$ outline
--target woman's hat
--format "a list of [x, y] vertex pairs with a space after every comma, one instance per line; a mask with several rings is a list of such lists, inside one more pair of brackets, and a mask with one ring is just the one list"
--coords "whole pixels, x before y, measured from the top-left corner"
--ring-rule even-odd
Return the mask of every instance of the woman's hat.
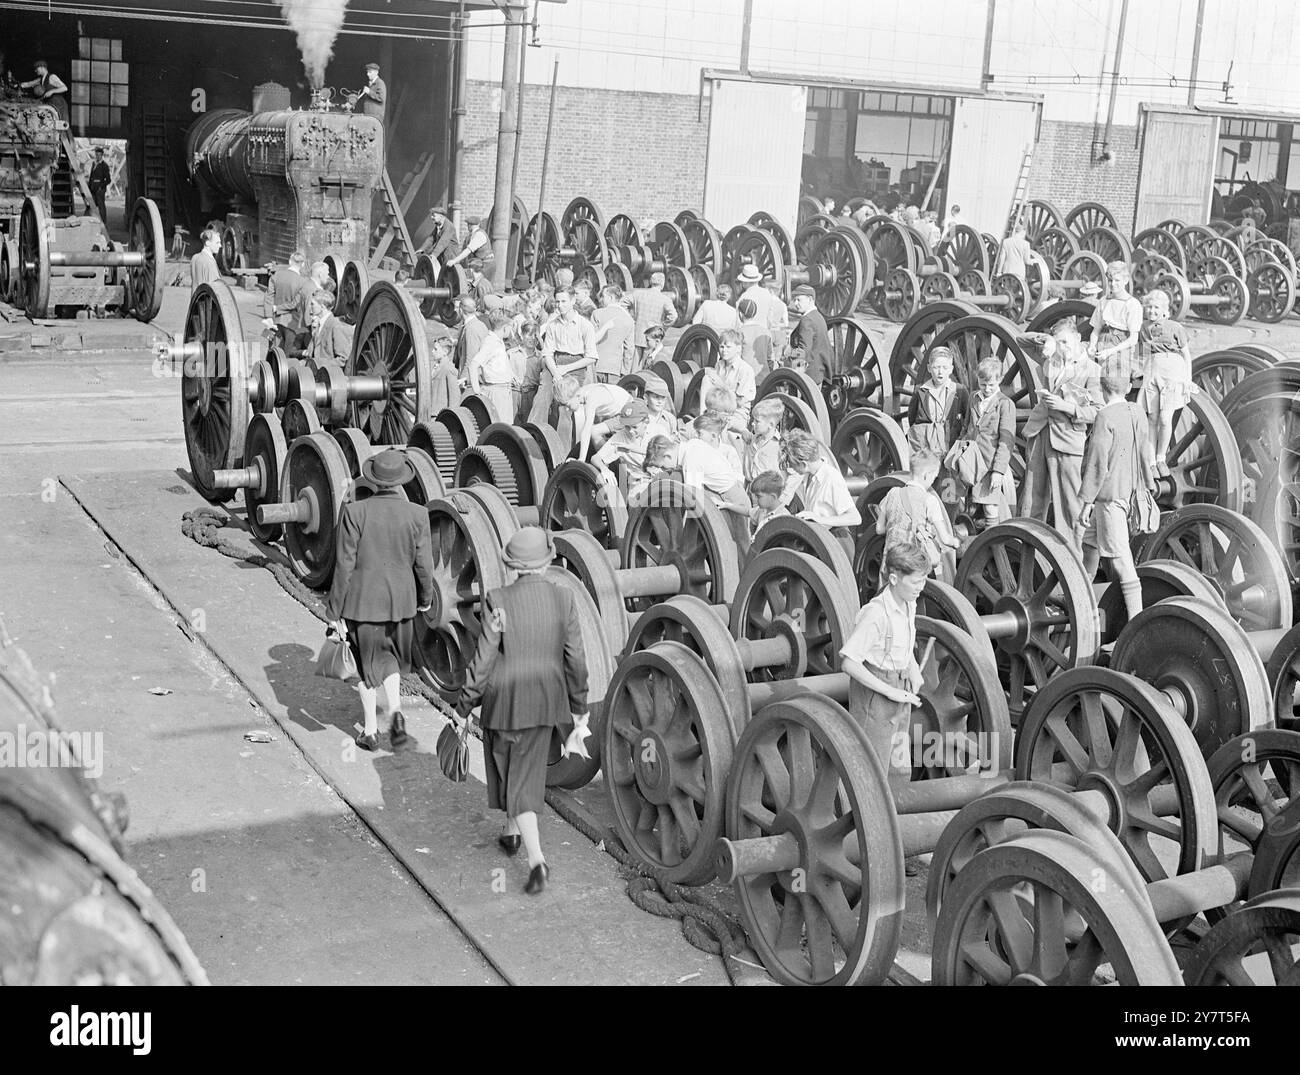
[[555, 549], [549, 532], [535, 526], [526, 526], [517, 531], [510, 539], [505, 548], [503, 557], [505, 565], [516, 570], [533, 570], [547, 567], [555, 559]]
[[416, 478], [415, 468], [403, 452], [393, 449], [389, 449], [378, 453], [363, 462], [361, 469], [363, 476], [377, 486], [383, 488], [401, 487]]
[[761, 283], [763, 279], [762, 275], [753, 263], [746, 263], [737, 278], [739, 282], [748, 283]]

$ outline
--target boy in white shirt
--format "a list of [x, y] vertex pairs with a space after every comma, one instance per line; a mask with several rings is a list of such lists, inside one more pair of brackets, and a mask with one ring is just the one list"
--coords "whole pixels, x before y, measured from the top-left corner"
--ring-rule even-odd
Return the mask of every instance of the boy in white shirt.
[[792, 430], [785, 436], [785, 450], [791, 471], [802, 479], [794, 491], [802, 506], [796, 516], [826, 526], [845, 548], [851, 558], [854, 550], [851, 529], [861, 525], [862, 519], [844, 478], [838, 468], [823, 457], [820, 443], [810, 434], [802, 430]]
[[513, 333], [513, 319], [503, 311], [494, 310], [487, 317], [489, 334], [477, 351], [468, 359], [466, 371], [471, 391], [487, 400], [498, 422], [513, 423], [518, 403], [518, 384], [514, 375], [514, 368], [504, 342]]
[[749, 430], [742, 453], [742, 469], [747, 480], [752, 481], [765, 472], [781, 470], [781, 450], [782, 440], [778, 425], [784, 412], [784, 406], [776, 399], [766, 398], [754, 404], [750, 415]]

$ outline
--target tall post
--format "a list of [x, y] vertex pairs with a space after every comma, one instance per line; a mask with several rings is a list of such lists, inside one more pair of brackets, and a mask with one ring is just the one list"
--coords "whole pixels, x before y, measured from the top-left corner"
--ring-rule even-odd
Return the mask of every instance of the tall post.
[[741, 48], [739, 70], [744, 74], [748, 75], [750, 71], [750, 46], [753, 11], [753, 0], [745, 0], [743, 16]]
[[1116, 42], [1115, 53], [1112, 74], [1112, 83], [1103, 144], [1104, 148], [1109, 148], [1109, 141], [1117, 99], [1120, 77], [1120, 71], [1127, 18], [1129, 7], [1129, 0], [1123, 0], [1121, 10]]
[[460, 198], [464, 148], [464, 119], [466, 112], [467, 81], [465, 0], [460, 0], [459, 10], [456, 17], [455, 54], [456, 77], [455, 90], [452, 105], [452, 157], [449, 172], [449, 200], [448, 209], [457, 237], [461, 236], [462, 210]]
[[1203, 30], [1206, 0], [1198, 0], [1198, 5], [1195, 25], [1193, 47], [1189, 77], [1188, 94], [1188, 107], [1195, 107], [1196, 86], [1199, 70], [1199, 64]]
[[[544, 209], [544, 203], [551, 145], [558, 73], [558, 55], [554, 61], [543, 158], [540, 181], [539, 200], [537, 213], [538, 227], [538, 234], [534, 239], [534, 245], [540, 239], [541, 215]], [[530, 271], [530, 282], [536, 282], [538, 259], [534, 256]]]
[[986, 32], [984, 43], [981, 82], [981, 87], [985, 90], [993, 79], [991, 68], [991, 58], [993, 42], [995, 19], [996, 0], [987, 0]]
[[[521, 132], [523, 127], [526, 82], [526, 73], [528, 49], [527, 45], [522, 45], [520, 51], [519, 78], [517, 112], [518, 126]], [[519, 172], [519, 164], [522, 142], [522, 132], [516, 139], [512, 167], [512, 190], [517, 189]], [[533, 20], [533, 25], [536, 25], [537, 12], [534, 5]], [[513, 203], [510, 211], [513, 219]]]
[[509, 234], [513, 201], [513, 165], [518, 134], [519, 66], [527, 8], [523, 2], [508, 2], [502, 9], [506, 19], [503, 66], [501, 87], [502, 91], [497, 154], [494, 203], [497, 209], [492, 218], [493, 282], [496, 290], [505, 291]]

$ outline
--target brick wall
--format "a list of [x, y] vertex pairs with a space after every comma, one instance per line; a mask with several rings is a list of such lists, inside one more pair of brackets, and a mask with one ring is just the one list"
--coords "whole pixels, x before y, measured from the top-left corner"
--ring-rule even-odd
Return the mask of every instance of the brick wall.
[[[710, 102], [691, 96], [558, 87], [556, 93], [554, 126], [547, 180], [546, 209], [557, 217], [575, 196], [591, 197], [608, 215], [628, 212], [636, 221], [671, 219], [684, 208], [702, 211]], [[493, 203], [499, 114], [499, 85], [470, 81], [467, 85], [467, 113], [465, 119], [462, 202], [467, 212], [485, 213]], [[550, 85], [526, 87], [516, 191], [532, 214], [537, 210], [550, 92]]]
[[1093, 139], [1101, 133], [1091, 124], [1044, 120], [1033, 159], [1027, 197], [1049, 200], [1064, 214], [1083, 201], [1098, 202], [1110, 209], [1124, 235], [1131, 237], [1136, 205], [1140, 154], [1136, 143], [1136, 127], [1112, 127], [1109, 143], [1114, 159], [1108, 164], [1093, 163]]

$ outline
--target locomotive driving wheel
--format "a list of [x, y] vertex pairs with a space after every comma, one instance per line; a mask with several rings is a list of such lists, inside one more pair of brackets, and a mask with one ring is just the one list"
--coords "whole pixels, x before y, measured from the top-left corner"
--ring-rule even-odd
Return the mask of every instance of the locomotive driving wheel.
[[345, 324], [355, 326], [358, 322], [359, 313], [362, 302], [370, 286], [368, 270], [364, 262], [356, 259], [351, 259], [344, 265], [338, 285], [338, 292], [335, 313]]
[[18, 254], [18, 283], [26, 312], [31, 319], [43, 318], [48, 315], [51, 279], [49, 238], [54, 229], [43, 202], [39, 198], [27, 197], [23, 203], [19, 223]]
[[236, 467], [242, 459], [251, 412], [247, 386], [249, 371], [248, 356], [236, 302], [226, 285], [201, 284], [189, 302], [182, 342], [201, 345], [201, 355], [184, 361], [181, 389], [184, 430], [192, 481], [199, 493], [212, 502], [225, 502], [233, 497], [234, 489], [217, 490], [213, 483], [213, 471]]
[[828, 326], [833, 358], [826, 398], [827, 406], [833, 422], [841, 420], [847, 412], [860, 406], [871, 406], [885, 411], [893, 407], [894, 398], [889, 368], [881, 341], [862, 319], [852, 316], [829, 319]]
[[160, 311], [166, 281], [163, 270], [167, 248], [160, 215], [156, 203], [149, 198], [137, 198], [131, 215], [128, 246], [130, 251], [144, 255], [142, 264], [126, 267], [127, 302], [133, 316], [141, 322], [151, 321]]
[[894, 393], [894, 400], [888, 409], [895, 414], [906, 414], [910, 401], [917, 374], [935, 338], [952, 321], [980, 314], [979, 308], [964, 302], [938, 302], [924, 307], [905, 323], [896, 338], [889, 359], [889, 374]]
[[417, 423], [431, 419], [431, 380], [427, 337], [418, 306], [404, 289], [385, 281], [376, 283], [367, 293], [360, 309], [354, 345], [346, 367], [348, 376], [383, 377], [387, 394], [379, 400], [353, 401], [349, 407], [351, 423], [365, 432], [372, 444], [405, 445]]
[[547, 483], [540, 507], [540, 526], [553, 531], [577, 529], [590, 533], [605, 549], [617, 549], [626, 529], [628, 517], [627, 505], [619, 491], [604, 480], [598, 470], [589, 463], [577, 460], [564, 460], [557, 466]]

